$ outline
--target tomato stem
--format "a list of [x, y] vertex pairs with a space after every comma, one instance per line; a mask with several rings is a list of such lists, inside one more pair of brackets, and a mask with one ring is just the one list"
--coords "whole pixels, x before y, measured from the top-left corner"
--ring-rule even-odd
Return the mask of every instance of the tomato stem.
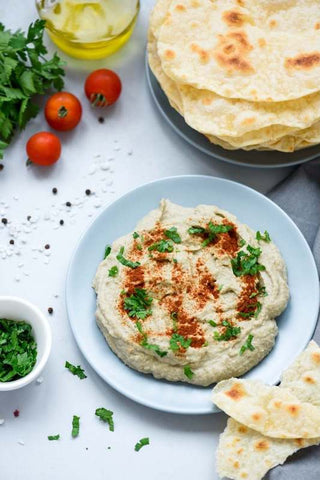
[[95, 94], [92, 94], [90, 99], [91, 101], [91, 105], [94, 107], [103, 107], [107, 105], [108, 104], [106, 98], [103, 94], [97, 93], [93, 93]]
[[28, 158], [27, 157], [26, 166], [32, 165], [34, 163]]
[[65, 118], [67, 116], [68, 112], [67, 108], [66, 107], [62, 105], [59, 109], [58, 112], [58, 117], [61, 118]]

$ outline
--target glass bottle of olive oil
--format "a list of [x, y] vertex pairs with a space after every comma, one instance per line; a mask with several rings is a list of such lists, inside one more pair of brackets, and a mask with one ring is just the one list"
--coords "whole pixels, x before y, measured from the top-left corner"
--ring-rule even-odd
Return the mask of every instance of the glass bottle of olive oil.
[[76, 58], [93, 59], [103, 58], [113, 53], [125, 44], [132, 34], [138, 14], [140, 4], [139, 0], [36, 0], [37, 9], [41, 18], [45, 20], [48, 33], [54, 43], [63, 51]]

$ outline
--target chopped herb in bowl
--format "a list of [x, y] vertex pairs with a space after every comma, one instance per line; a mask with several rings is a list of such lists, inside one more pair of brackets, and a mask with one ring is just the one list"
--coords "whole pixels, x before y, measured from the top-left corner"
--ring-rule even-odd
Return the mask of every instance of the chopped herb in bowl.
[[31, 372], [36, 363], [37, 357], [37, 345], [32, 332], [32, 326], [28, 323], [24, 321], [9, 320], [4, 318], [0, 319], [0, 382], [10, 382], [26, 376]]

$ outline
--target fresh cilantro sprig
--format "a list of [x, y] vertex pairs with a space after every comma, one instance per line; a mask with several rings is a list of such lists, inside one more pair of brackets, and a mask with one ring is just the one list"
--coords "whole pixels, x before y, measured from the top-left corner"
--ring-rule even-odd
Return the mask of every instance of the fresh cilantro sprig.
[[242, 328], [233, 326], [229, 321], [225, 320], [221, 323], [225, 328], [223, 333], [220, 334], [219, 332], [215, 331], [214, 334], [214, 339], [218, 341], [228, 341], [233, 338], [239, 335], [241, 331], [241, 329]]
[[39, 106], [32, 102], [32, 97], [37, 94], [44, 94], [52, 87], [58, 90], [62, 90], [64, 83], [62, 78], [65, 73], [62, 67], [66, 64], [55, 53], [52, 58], [46, 59], [47, 50], [43, 43], [43, 37], [45, 21], [37, 20], [29, 26], [28, 32], [24, 33], [19, 30], [15, 32], [5, 29], [4, 25], [0, 23], [0, 158], [3, 157], [4, 150], [8, 145], [17, 129], [24, 129], [29, 120], [37, 115], [39, 111]]
[[226, 233], [233, 229], [233, 225], [227, 225], [223, 224], [219, 225], [216, 225], [211, 222], [210, 221], [207, 228], [206, 228], [199, 226], [193, 226], [188, 229], [188, 233], [192, 235], [205, 235], [206, 237], [204, 241], [202, 242], [201, 247], [205, 247], [213, 241], [214, 241], [218, 234], [225, 233]]
[[123, 265], [131, 268], [134, 269], [140, 266], [140, 262], [133, 262], [127, 259], [123, 256], [124, 251], [124, 247], [121, 247], [119, 252], [117, 256], [116, 257], [117, 260]]
[[256, 239], [259, 241], [266, 241], [264, 242], [269, 243], [271, 242], [271, 238], [268, 232], [268, 231], [265, 230], [264, 234], [263, 234], [259, 231], [256, 232]]
[[75, 415], [73, 416], [72, 425], [72, 431], [71, 433], [73, 438], [77, 437], [79, 435], [80, 425], [80, 417], [79, 417]]
[[136, 443], [136, 444], [134, 448], [135, 451], [138, 451], [143, 447], [147, 445], [150, 445], [150, 441], [148, 437], [146, 437], [141, 439]]
[[128, 313], [129, 316], [133, 318], [138, 318], [143, 320], [152, 314], [152, 310], [150, 307], [152, 303], [153, 299], [149, 293], [145, 289], [135, 288], [134, 293], [124, 299], [124, 308]]
[[171, 241], [162, 239], [162, 240], [159, 241], [149, 246], [148, 249], [149, 251], [153, 251], [155, 250], [161, 253], [164, 253], [169, 252], [169, 253], [173, 252], [174, 247]]
[[110, 410], [103, 408], [105, 407], [101, 407], [96, 409], [95, 414], [97, 416], [101, 419], [100, 420], [108, 424], [109, 426], [109, 430], [113, 432], [114, 432], [114, 427], [113, 412]]
[[80, 365], [76, 366], [73, 365], [67, 361], [65, 363], [65, 368], [66, 368], [74, 375], [79, 377], [79, 379], [83, 379], [87, 378], [85, 372]]
[[186, 338], [176, 333], [173, 333], [170, 339], [169, 344], [169, 348], [174, 352], [178, 351], [181, 348], [188, 349], [191, 344], [192, 340], [190, 338]]
[[252, 334], [249, 334], [245, 343], [241, 346], [239, 354], [242, 355], [243, 355], [246, 350], [254, 351], [255, 349], [254, 345], [252, 345], [252, 341], [254, 337]]
[[171, 239], [174, 243], [179, 244], [182, 242], [181, 237], [178, 232], [176, 227], [171, 227], [171, 228], [165, 231], [164, 233], [167, 238]]
[[248, 253], [242, 250], [237, 254], [236, 258], [231, 259], [231, 264], [234, 275], [238, 277], [245, 275], [255, 275], [259, 272], [265, 270], [265, 266], [259, 263], [258, 261], [262, 251], [260, 248], [255, 248], [247, 244], [247, 249]]
[[31, 325], [25, 322], [5, 319], [0, 319], [0, 382], [6, 382], [16, 380], [25, 376], [32, 371], [37, 359], [37, 345], [32, 333], [32, 329]]

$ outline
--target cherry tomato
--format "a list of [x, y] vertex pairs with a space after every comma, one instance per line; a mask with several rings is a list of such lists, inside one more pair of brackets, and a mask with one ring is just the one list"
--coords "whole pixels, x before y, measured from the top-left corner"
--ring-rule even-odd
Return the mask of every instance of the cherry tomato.
[[82, 108], [80, 102], [77, 97], [70, 93], [66, 92], [59, 92], [52, 95], [48, 100], [45, 107], [45, 117], [49, 125], [54, 129], [60, 131], [65, 131], [73, 129], [80, 122], [82, 114]]
[[119, 77], [116, 73], [111, 70], [105, 69], [99, 69], [92, 72], [87, 78], [85, 84], [85, 93], [91, 104], [96, 107], [102, 107], [110, 105], [116, 102], [121, 94], [122, 86], [121, 81]]
[[57, 136], [49, 132], [39, 132], [32, 136], [31, 136], [26, 145], [26, 149], [29, 161], [44, 166], [48, 166], [54, 163], [59, 159], [61, 152], [61, 142]]

